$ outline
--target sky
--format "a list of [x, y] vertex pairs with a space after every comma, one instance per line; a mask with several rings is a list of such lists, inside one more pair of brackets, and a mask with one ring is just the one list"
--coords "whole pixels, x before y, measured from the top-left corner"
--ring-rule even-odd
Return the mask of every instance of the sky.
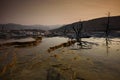
[[106, 13], [111, 12], [111, 16], [119, 16], [120, 14], [120, 0], [0, 0], [0, 23], [13, 23], [29, 25], [37, 24], [46, 25], [60, 25], [72, 23], [80, 20], [80, 19], [84, 21], [85, 20], [89, 20], [95, 18], [108, 16], [106, 15], [108, 14]]

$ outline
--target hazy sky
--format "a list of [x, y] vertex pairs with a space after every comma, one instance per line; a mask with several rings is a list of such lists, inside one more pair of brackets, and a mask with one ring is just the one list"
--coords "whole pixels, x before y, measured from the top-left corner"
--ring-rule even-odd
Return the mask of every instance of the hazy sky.
[[80, 20], [80, 19], [85, 20], [91, 19], [94, 18], [107, 16], [106, 15], [109, 10], [113, 16], [120, 15], [120, 0], [0, 0], [0, 23], [11, 23], [28, 24], [38, 24], [49, 25], [64, 24], [71, 23]]

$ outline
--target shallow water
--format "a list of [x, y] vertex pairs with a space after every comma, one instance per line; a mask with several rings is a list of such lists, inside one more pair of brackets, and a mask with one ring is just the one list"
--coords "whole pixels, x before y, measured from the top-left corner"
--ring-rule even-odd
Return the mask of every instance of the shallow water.
[[[68, 39], [67, 38], [59, 37], [54, 37], [52, 38], [43, 38], [42, 42], [39, 45], [31, 47], [18, 48], [12, 47], [14, 46], [9, 47], [5, 47], [0, 49], [0, 65], [1, 73], [0, 75], [1, 79], [14, 80], [120, 80], [120, 43], [120, 39], [118, 38], [111, 39], [112, 41], [110, 42], [112, 43], [107, 46], [105, 44], [105, 39], [103, 38], [93, 38], [81, 39], [84, 41], [95, 43], [98, 45], [89, 45], [91, 48], [80, 49], [78, 45], [76, 45], [76, 44], [69, 47], [62, 47], [53, 51], [50, 53], [46, 52], [48, 48], [68, 41]], [[3, 67], [8, 66], [5, 68]]]

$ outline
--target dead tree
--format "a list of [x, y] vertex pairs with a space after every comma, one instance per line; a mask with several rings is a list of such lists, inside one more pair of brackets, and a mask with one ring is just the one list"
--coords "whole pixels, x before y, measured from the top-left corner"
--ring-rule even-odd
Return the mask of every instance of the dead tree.
[[108, 12], [107, 23], [105, 33], [106, 42], [106, 46], [108, 46], [109, 39], [110, 27], [109, 29], [110, 25], [110, 12]]
[[76, 23], [73, 24], [73, 29], [75, 33], [76, 37], [76, 41], [79, 42], [79, 45], [82, 45], [82, 34], [83, 24], [80, 20], [80, 22]]

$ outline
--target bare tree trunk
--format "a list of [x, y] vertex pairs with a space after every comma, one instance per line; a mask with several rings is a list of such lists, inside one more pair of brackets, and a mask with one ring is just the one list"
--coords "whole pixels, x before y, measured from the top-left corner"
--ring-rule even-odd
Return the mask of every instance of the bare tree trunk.
[[81, 21], [75, 24], [73, 24], [73, 29], [75, 33], [76, 37], [76, 41], [79, 42], [79, 45], [82, 45], [82, 35], [83, 23]]
[[106, 46], [108, 46], [108, 42], [109, 40], [108, 35], [109, 37], [109, 31], [110, 19], [110, 12], [108, 12], [107, 24], [105, 34], [106, 32], [106, 37], [105, 35], [106, 39]]

